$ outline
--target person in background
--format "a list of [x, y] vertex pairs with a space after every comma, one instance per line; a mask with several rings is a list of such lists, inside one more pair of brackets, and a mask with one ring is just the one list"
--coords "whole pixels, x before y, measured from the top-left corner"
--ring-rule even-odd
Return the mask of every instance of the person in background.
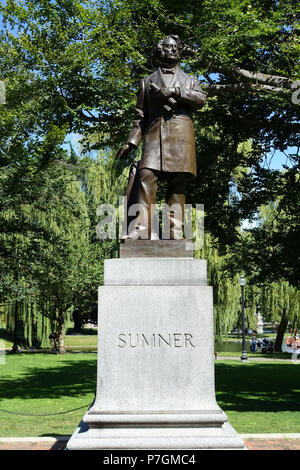
[[256, 332], [253, 332], [252, 335], [252, 339], [251, 346], [250, 348], [251, 352], [256, 352], [257, 346]]

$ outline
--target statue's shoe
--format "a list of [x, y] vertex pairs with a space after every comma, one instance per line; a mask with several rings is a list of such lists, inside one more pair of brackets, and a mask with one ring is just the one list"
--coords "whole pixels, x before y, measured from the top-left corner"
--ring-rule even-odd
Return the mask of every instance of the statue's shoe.
[[131, 232], [128, 235], [127, 239], [138, 240], [136, 239], [141, 239], [142, 237], [141, 238], [141, 233], [139, 231], [135, 230]]

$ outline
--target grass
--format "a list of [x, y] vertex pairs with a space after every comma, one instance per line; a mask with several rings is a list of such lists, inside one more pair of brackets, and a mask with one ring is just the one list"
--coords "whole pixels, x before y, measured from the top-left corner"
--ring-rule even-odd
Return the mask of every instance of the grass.
[[21, 416], [0, 412], [0, 436], [36, 436], [69, 435], [73, 432], [93, 399], [95, 390], [96, 378], [96, 364], [97, 358], [96, 354], [67, 354], [63, 356], [49, 353], [20, 353], [16, 355], [7, 354], [5, 358], [5, 364], [0, 364], [0, 408], [16, 412], [31, 414], [44, 414], [55, 413], [80, 407], [86, 405], [83, 409], [66, 414], [44, 417]]
[[[97, 351], [97, 333], [87, 335], [86, 334], [80, 335], [65, 335], [65, 345], [68, 350], [77, 350], [79, 349], [84, 350], [88, 350]], [[4, 348], [10, 350], [13, 345], [13, 341], [6, 338], [5, 339], [0, 337], [0, 349]]]
[[97, 335], [74, 335], [70, 336], [66, 336], [65, 339], [65, 344], [67, 349], [84, 349], [97, 350]]
[[[291, 360], [291, 358], [292, 354], [290, 353], [285, 352], [265, 353], [258, 352], [256, 353], [248, 352], [247, 350], [247, 355], [249, 359], [253, 358], [268, 359], [274, 359], [279, 360], [286, 359]], [[217, 357], [221, 356], [229, 358], [232, 357], [240, 357], [242, 352], [243, 351], [236, 351], [232, 352], [226, 351], [216, 351], [217, 355]]]
[[[5, 363], [0, 366], [0, 437], [70, 435], [75, 429], [93, 399], [96, 386], [96, 354], [68, 353], [62, 356], [52, 353], [32, 353], [6, 354]], [[227, 414], [231, 423], [239, 433], [300, 432], [300, 375], [296, 364], [288, 362], [255, 362], [244, 364], [236, 360], [228, 361], [217, 360], [215, 364], [216, 376], [216, 395], [218, 403]], [[55, 416], [41, 417], [20, 416], [3, 412], [1, 409], [31, 414], [43, 414], [60, 412], [83, 406], [85, 408], [69, 413]]]
[[1, 337], [0, 342], [0, 349], [11, 349], [13, 345], [13, 342], [9, 340], [5, 339], [2, 339]]
[[217, 361], [215, 365], [216, 369], [216, 394], [218, 403], [227, 414], [231, 423], [239, 433], [300, 433], [300, 377], [298, 364], [279, 362], [251, 362], [243, 364], [237, 361]]

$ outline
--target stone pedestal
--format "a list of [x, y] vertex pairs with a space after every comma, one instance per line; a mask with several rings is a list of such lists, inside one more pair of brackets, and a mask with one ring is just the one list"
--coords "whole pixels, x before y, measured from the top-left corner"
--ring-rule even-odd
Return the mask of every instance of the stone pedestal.
[[172, 240], [136, 240], [128, 239], [120, 243], [120, 258], [135, 258], [139, 257], [145, 258], [149, 257], [170, 258], [193, 258], [193, 241], [184, 239]]
[[68, 443], [67, 449], [244, 449], [244, 444], [229, 423], [226, 415], [216, 403], [214, 381], [214, 348], [212, 288], [206, 285], [206, 261], [184, 258], [154, 258], [130, 258], [105, 260], [104, 286], [99, 288], [98, 347], [98, 372], [97, 393], [95, 401]]

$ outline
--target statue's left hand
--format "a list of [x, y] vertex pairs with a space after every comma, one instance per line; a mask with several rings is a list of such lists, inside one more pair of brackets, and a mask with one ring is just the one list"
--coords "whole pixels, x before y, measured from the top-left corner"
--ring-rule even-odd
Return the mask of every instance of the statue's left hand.
[[123, 148], [120, 148], [116, 155], [116, 159], [121, 160], [125, 159], [128, 155], [130, 151], [129, 145], [127, 144], [126, 144], [121, 147]]
[[128, 157], [130, 153], [133, 148], [133, 146], [128, 143], [124, 144], [119, 150], [116, 155], [116, 159], [123, 160], [124, 160]]

